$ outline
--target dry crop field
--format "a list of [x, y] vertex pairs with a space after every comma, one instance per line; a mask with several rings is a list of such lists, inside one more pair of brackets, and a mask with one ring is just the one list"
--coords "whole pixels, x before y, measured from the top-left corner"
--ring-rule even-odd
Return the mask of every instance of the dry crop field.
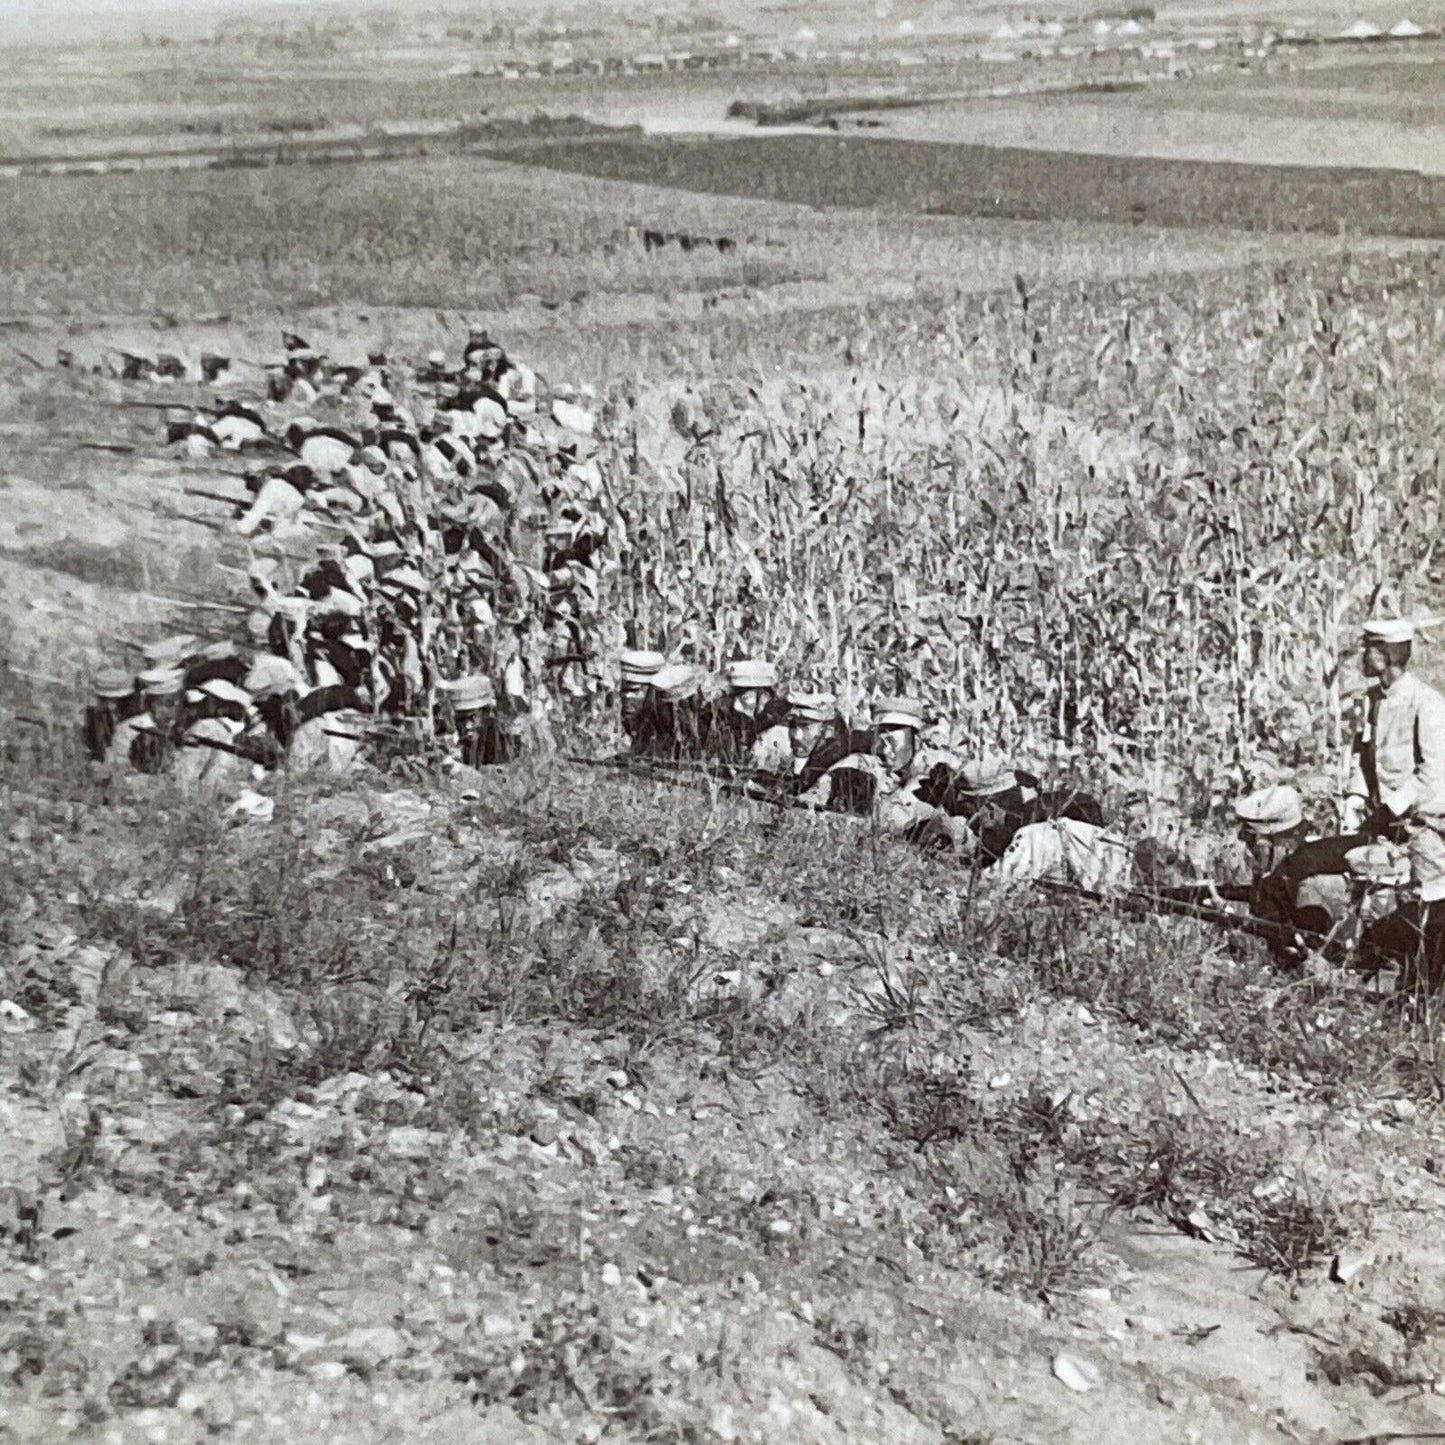
[[1150, 223], [1165, 226], [1377, 234], [1438, 239], [1445, 224], [1445, 178], [1404, 171], [1266, 166], [1128, 156], [1086, 156], [1063, 152], [905, 140], [791, 136], [784, 138], [701, 140], [620, 139], [549, 142], [528, 148], [528, 159], [584, 174], [667, 183], [684, 190], [760, 196], [818, 206], [872, 207], [977, 217]]
[[[960, 746], [997, 745], [1119, 802], [1142, 789], [1182, 828], [1219, 839], [1235, 792], [1278, 776], [1300, 780], [1324, 821], [1351, 704], [1353, 625], [1374, 606], [1439, 611], [1445, 292], [1434, 181], [1376, 172], [1334, 177], [1139, 162], [1086, 172], [1073, 160], [794, 136], [742, 142], [615, 139], [344, 166], [0, 179], [0, 607], [0, 720], [0, 1441], [934, 1442], [1355, 1440], [1445, 1430], [1445, 1303], [1439, 1260], [1445, 1052], [1435, 1007], [1408, 1014], [1348, 980], [1281, 978], [1249, 941], [1042, 896], [1020, 900], [844, 820], [814, 820], [548, 760], [446, 777], [404, 762], [347, 780], [272, 779], [273, 818], [247, 822], [158, 778], [102, 787], [78, 758], [72, 727], [83, 677], [124, 643], [196, 621], [165, 598], [237, 598], [246, 544], [199, 519], [145, 390], [85, 372], [108, 346], [265, 357], [287, 325], [329, 350], [455, 351], [476, 321], [555, 379], [595, 385], [611, 505], [626, 534], [591, 634], [603, 655], [629, 637], [712, 663], [754, 647], [847, 696], [916, 687], [951, 717]], [[609, 716], [578, 716], [564, 753], [615, 742]]]

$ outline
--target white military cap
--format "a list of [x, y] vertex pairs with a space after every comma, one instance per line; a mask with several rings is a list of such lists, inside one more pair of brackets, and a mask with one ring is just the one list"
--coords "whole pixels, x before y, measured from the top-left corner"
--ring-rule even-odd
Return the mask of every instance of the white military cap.
[[769, 661], [757, 659], [744, 659], [727, 664], [725, 671], [728, 686], [735, 691], [750, 689], [769, 689], [776, 686], [778, 679], [776, 667]]
[[920, 701], [910, 698], [883, 698], [874, 703], [872, 710], [872, 722], [877, 727], [903, 727], [917, 731], [923, 728], [926, 720], [924, 706]]
[[94, 695], [102, 699], [118, 699], [128, 697], [135, 689], [135, 681], [131, 674], [120, 668], [106, 668], [99, 671], [95, 677], [92, 690]]
[[619, 657], [621, 675], [623, 682], [642, 683], [650, 681], [666, 664], [666, 658], [661, 652], [650, 650], [632, 650], [623, 650]]
[[199, 644], [199, 638], [190, 634], [180, 634], [152, 642], [143, 645], [142, 650], [148, 664], [153, 668], [174, 666], [193, 653]]
[[259, 699], [294, 690], [299, 690], [301, 679], [293, 665], [285, 658], [272, 654], [262, 654], [254, 659], [244, 681], [244, 689], [254, 698]]
[[495, 707], [497, 700], [495, 686], [489, 677], [482, 675], [471, 675], [454, 681], [442, 683], [441, 687], [451, 695], [453, 711], [459, 713], [478, 711]]
[[184, 687], [184, 671], [179, 667], [156, 666], [145, 670], [137, 675], [137, 680], [146, 696], [172, 696], [182, 692]]
[[1410, 881], [1410, 865], [1408, 856], [1399, 848], [1387, 842], [1374, 842], [1349, 850], [1345, 855], [1345, 861], [1351, 877], [1361, 881], [1383, 886], [1403, 886]]
[[224, 678], [215, 678], [200, 684], [197, 690], [204, 695], [208, 695], [220, 701], [248, 707], [252, 700], [251, 695], [242, 687]]
[[1008, 761], [997, 755], [985, 755], [966, 762], [959, 771], [957, 780], [962, 793], [973, 796], [989, 796], [1004, 792], [1017, 784], [1016, 772]]
[[1300, 795], [1294, 787], [1287, 785], [1272, 785], [1260, 789], [1235, 802], [1234, 809], [1237, 818], [1253, 832], [1261, 836], [1272, 836], [1288, 832], [1300, 825], [1304, 818]]
[[701, 689], [703, 678], [700, 670], [687, 663], [675, 663], [659, 669], [651, 678], [651, 687], [667, 701], [681, 701], [695, 696]]
[[1413, 621], [1408, 618], [1370, 619], [1363, 624], [1362, 633], [1365, 641], [1389, 644], [1409, 643], [1413, 640], [1415, 630]]
[[787, 699], [790, 720], [805, 722], [829, 722], [840, 716], [837, 701], [833, 694], [819, 693], [791, 692]]

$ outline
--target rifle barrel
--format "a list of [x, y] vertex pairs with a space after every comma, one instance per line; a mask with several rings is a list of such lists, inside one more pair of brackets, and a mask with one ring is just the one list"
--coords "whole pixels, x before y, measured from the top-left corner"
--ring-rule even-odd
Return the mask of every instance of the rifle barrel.
[[1039, 880], [1045, 890], [1079, 897], [1101, 904], [1114, 903], [1154, 912], [1175, 914], [1267, 940], [1292, 942], [1297, 939], [1318, 944], [1325, 937], [1310, 930], [1299, 929], [1280, 921], [1213, 907], [1142, 889], [1132, 889], [1111, 895], [1052, 880]]

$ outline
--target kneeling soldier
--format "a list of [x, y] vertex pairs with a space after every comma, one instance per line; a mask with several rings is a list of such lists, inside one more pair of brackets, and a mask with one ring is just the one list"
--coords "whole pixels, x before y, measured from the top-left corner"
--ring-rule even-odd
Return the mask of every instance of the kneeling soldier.
[[1370, 975], [1393, 965], [1398, 965], [1397, 990], [1402, 994], [1433, 993], [1445, 982], [1445, 905], [1424, 900], [1410, 888], [1411, 861], [1401, 848], [1386, 842], [1376, 842], [1351, 850], [1346, 860], [1364, 921], [1354, 966]]
[[639, 733], [634, 743], [634, 754], [673, 761], [694, 760], [701, 758], [705, 732], [702, 690], [704, 675], [700, 669], [684, 662], [662, 667], [652, 676]]
[[987, 865], [1000, 859], [1021, 828], [1040, 822], [1067, 819], [1102, 828], [1104, 821], [1102, 806], [1091, 795], [1075, 789], [1042, 790], [1039, 778], [993, 757], [967, 762], [947, 779], [936, 773], [934, 780], [935, 791], [929, 798], [952, 816], [967, 824], [975, 838], [980, 862]]
[[107, 668], [98, 673], [92, 690], [93, 700], [85, 709], [84, 734], [87, 751], [96, 762], [104, 761], [111, 749], [119, 725], [140, 715], [145, 708], [132, 676], [121, 669]]
[[648, 708], [650, 684], [655, 676], [667, 664], [662, 652], [647, 650], [626, 650], [620, 656], [619, 720], [623, 731], [629, 740], [629, 749], [635, 755], [640, 753]]
[[498, 716], [498, 702], [496, 688], [490, 677], [472, 674], [448, 685], [462, 763], [470, 767], [481, 767], [508, 761], [510, 757]]
[[[709, 755], [724, 763], [735, 765], [758, 765], [753, 758], [754, 747], [769, 730], [783, 725], [787, 715], [786, 704], [777, 697], [778, 672], [772, 663], [757, 658], [730, 662], [725, 669], [726, 691], [712, 704], [704, 744]], [[775, 736], [772, 742], [775, 746], [780, 740]]]
[[[786, 725], [787, 759], [784, 765], [773, 770], [787, 772], [791, 784], [797, 792], [813, 785], [832, 762], [839, 761], [850, 753], [849, 732], [833, 694], [793, 692], [788, 695]], [[835, 756], [809, 777], [809, 771], [825, 750], [832, 750]], [[769, 735], [765, 733], [759, 747]]]
[[911, 698], [881, 699], [873, 708], [872, 750], [868, 753], [851, 753], [832, 766], [815, 784], [800, 796], [802, 802], [839, 811], [873, 814], [885, 832], [921, 837], [937, 835], [940, 841], [952, 839], [956, 827], [945, 812], [928, 798], [940, 787], [940, 778], [959, 768], [958, 760], [942, 750], [920, 747], [920, 735], [926, 722], [923, 703]]

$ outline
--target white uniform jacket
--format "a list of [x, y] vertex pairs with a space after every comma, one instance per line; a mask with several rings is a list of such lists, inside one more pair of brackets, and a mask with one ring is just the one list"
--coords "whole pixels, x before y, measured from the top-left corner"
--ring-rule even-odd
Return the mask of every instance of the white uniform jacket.
[[1388, 689], [1371, 691], [1366, 724], [1356, 741], [1349, 795], [1386, 808], [1397, 818], [1408, 814], [1445, 819], [1445, 696], [1410, 672], [1404, 672]]
[[1346, 807], [1357, 815], [1380, 805], [1405, 823], [1405, 846], [1411, 861], [1413, 880], [1426, 903], [1445, 899], [1445, 696], [1410, 672], [1405, 672], [1386, 690], [1372, 690], [1365, 727], [1356, 741]]

